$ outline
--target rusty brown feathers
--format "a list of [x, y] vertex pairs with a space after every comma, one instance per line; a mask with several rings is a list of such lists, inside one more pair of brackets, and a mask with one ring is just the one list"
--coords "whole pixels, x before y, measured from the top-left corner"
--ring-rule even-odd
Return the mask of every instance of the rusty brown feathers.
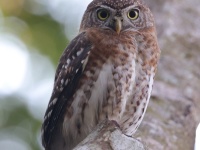
[[43, 145], [46, 150], [70, 150], [88, 135], [95, 127], [98, 123], [106, 119], [114, 120], [118, 123], [124, 134], [129, 135], [133, 135], [143, 119], [150, 97], [160, 52], [157, 41], [156, 32], [153, 16], [148, 7], [143, 4], [141, 0], [93, 0], [89, 5], [83, 17], [80, 28], [80, 31], [76, 38], [73, 39], [66, 49], [61, 57], [56, 73], [54, 87], [52, 94], [44, 119], [42, 127], [42, 137]]

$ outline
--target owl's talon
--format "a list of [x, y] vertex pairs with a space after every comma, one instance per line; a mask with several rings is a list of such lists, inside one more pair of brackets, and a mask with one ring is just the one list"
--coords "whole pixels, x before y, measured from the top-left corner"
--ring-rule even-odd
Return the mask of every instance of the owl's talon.
[[121, 129], [120, 125], [116, 122], [118, 121], [112, 120], [110, 120], [114, 125], [120, 129]]

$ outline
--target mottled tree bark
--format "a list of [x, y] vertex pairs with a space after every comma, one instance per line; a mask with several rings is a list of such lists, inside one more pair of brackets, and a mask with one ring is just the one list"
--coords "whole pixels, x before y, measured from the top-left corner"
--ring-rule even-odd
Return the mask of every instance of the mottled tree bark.
[[121, 130], [117, 127], [115, 123], [111, 121], [105, 121], [98, 125], [97, 127], [92, 133], [75, 148], [73, 149], [76, 150], [145, 150], [145, 148], [141, 142], [131, 137], [127, 137], [126, 135], [122, 134]]

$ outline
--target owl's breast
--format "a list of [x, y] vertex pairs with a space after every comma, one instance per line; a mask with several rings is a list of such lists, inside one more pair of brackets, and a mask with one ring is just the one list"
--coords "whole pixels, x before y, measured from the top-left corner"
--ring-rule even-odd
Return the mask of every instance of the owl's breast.
[[[74, 114], [71, 116], [69, 115], [64, 118], [64, 128], [68, 136], [70, 131], [77, 131], [76, 136], [79, 136], [80, 132], [82, 137], [83, 137], [93, 130], [94, 127], [101, 121], [107, 118], [111, 120], [115, 120], [122, 126], [125, 121], [130, 118], [134, 118], [134, 114], [139, 113], [139, 109], [135, 110], [135, 107], [141, 104], [141, 108], [143, 111], [143, 106], [145, 102], [138, 103], [135, 99], [141, 97], [140, 93], [147, 90], [142, 88], [148, 88], [147, 83], [150, 78], [145, 75], [137, 61], [137, 57], [134, 46], [129, 46], [118, 43], [114, 47], [104, 46], [102, 50], [100, 47], [93, 46], [90, 54], [87, 59], [88, 59], [78, 83], [77, 89], [73, 96], [73, 101], [69, 109]], [[129, 124], [133, 122], [133, 119], [126, 122]], [[144, 100], [146, 97], [144, 95]]]
[[[79, 90], [82, 95], [79, 101], [84, 101], [87, 105], [91, 107], [91, 108], [84, 109], [86, 116], [83, 118], [90, 121], [92, 117], [92, 125], [106, 118], [118, 120], [123, 116], [123, 113], [126, 108], [126, 101], [133, 95], [133, 91], [135, 83], [136, 69], [136, 55], [134, 52], [135, 48], [130, 46], [125, 45], [118, 43], [113, 47], [109, 47], [104, 45], [103, 49], [95, 47], [92, 49], [86, 66], [82, 76], [80, 80], [79, 86]], [[93, 116], [87, 115], [89, 114], [96, 114]], [[79, 95], [77, 91], [75, 95]]]

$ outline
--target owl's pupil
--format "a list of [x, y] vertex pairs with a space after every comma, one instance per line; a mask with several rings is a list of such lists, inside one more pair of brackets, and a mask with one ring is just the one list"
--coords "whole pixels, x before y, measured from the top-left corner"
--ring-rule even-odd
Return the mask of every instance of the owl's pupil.
[[102, 11], [100, 14], [101, 17], [103, 18], [107, 18], [108, 14], [106, 11]]
[[109, 16], [109, 12], [105, 9], [101, 9], [97, 11], [97, 15], [98, 19], [102, 20], [100, 21], [105, 21]]
[[130, 10], [129, 15], [131, 18], [135, 18], [137, 14], [136, 15], [136, 11], [131, 11]]

